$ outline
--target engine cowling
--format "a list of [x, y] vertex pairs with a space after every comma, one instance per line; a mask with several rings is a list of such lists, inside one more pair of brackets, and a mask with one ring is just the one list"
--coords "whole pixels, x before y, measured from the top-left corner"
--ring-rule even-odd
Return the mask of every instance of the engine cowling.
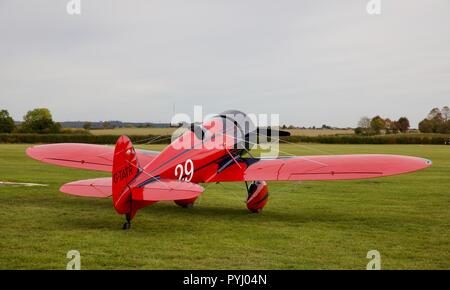
[[247, 207], [251, 212], [256, 213], [257, 213], [261, 212], [265, 205], [267, 204], [269, 195], [268, 186], [266, 182], [264, 181], [255, 181], [249, 186], [248, 190]]

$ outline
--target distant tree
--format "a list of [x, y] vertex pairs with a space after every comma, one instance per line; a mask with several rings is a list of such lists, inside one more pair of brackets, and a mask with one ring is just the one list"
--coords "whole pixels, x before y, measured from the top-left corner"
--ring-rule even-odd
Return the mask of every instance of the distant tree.
[[431, 120], [437, 117], [442, 117], [442, 114], [440, 109], [438, 108], [433, 108], [430, 112], [427, 117], [427, 119]]
[[362, 116], [358, 122], [358, 127], [354, 130], [355, 134], [360, 135], [371, 135], [372, 133], [371, 124], [371, 120], [369, 117], [365, 116], [363, 118]]
[[437, 108], [433, 108], [428, 114], [426, 119], [422, 120], [419, 124], [419, 128], [420, 132], [425, 133], [450, 133], [450, 108], [447, 106], [445, 106], [441, 109]]
[[45, 133], [59, 133], [61, 129], [61, 124], [53, 122], [52, 116], [50, 112], [47, 108], [38, 108], [28, 112], [24, 117], [24, 121], [22, 125], [22, 130], [26, 132]]
[[448, 120], [444, 123], [442, 129], [443, 127], [443, 133], [448, 134], [450, 134], [450, 119]]
[[395, 121], [395, 126], [400, 132], [405, 133], [409, 130], [410, 126], [410, 124], [409, 120], [405, 117], [401, 117], [396, 123]]
[[423, 133], [433, 133], [433, 123], [432, 121], [428, 119], [423, 119], [419, 124], [419, 131]]
[[370, 127], [371, 119], [369, 117], [365, 116], [363, 118], [362, 116], [358, 123], [358, 127], [365, 129], [369, 129]]
[[364, 129], [360, 127], [358, 127], [354, 129], [354, 133], [357, 135], [363, 135], [364, 133]]
[[0, 133], [10, 133], [15, 129], [15, 125], [14, 121], [12, 117], [10, 117], [9, 112], [6, 110], [0, 110]]
[[447, 120], [444, 119], [442, 114], [436, 114], [432, 119], [426, 118], [428, 119], [425, 119], [419, 123], [419, 130], [424, 133], [450, 133], [450, 120], [445, 121]]
[[111, 123], [107, 121], [103, 121], [105, 122], [102, 122], [102, 125], [103, 129], [112, 129], [113, 127]]
[[380, 134], [381, 130], [385, 129], [385, 120], [379, 116], [373, 117], [370, 123], [370, 126], [373, 131], [377, 134]]
[[91, 130], [92, 126], [92, 123], [90, 122], [86, 122], [83, 124], [83, 128], [86, 130]]
[[450, 108], [448, 106], [444, 106], [441, 111], [442, 116], [444, 120], [445, 121], [446, 121], [450, 120]]
[[56, 122], [54, 122], [52, 127], [50, 128], [48, 129], [50, 130], [45, 130], [44, 133], [60, 133], [62, 130], [62, 125], [60, 123]]
[[385, 126], [386, 134], [397, 133], [398, 133], [398, 129], [396, 124], [397, 123], [387, 118], [383, 121], [385, 121]]

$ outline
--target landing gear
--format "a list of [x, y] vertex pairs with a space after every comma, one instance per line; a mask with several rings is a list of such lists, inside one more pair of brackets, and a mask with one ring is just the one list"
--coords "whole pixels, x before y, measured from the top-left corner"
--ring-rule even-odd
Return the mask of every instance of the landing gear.
[[126, 223], [124, 223], [122, 228], [123, 230], [127, 230], [131, 228], [131, 218], [130, 214], [126, 214], [126, 221], [127, 219]]
[[253, 213], [260, 213], [266, 204], [267, 203], [269, 194], [268, 189], [267, 183], [264, 181], [254, 181], [249, 187], [246, 181], [246, 183], [248, 195], [247, 200], [247, 208]]

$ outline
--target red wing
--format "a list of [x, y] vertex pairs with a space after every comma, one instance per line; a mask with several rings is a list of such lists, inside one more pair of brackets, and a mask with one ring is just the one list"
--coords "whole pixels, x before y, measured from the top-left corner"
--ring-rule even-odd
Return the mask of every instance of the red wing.
[[412, 172], [431, 166], [431, 161], [424, 159], [415, 157], [392, 155], [335, 155], [331, 156], [310, 156], [286, 158], [267, 160], [263, 159], [249, 166], [244, 174], [244, 180], [276, 180], [280, 181], [289, 180], [342, 180], [359, 179], [380, 177]]
[[[148, 184], [141, 188], [132, 188], [132, 194], [133, 200], [146, 201], [182, 200], [186, 199], [190, 199], [201, 195], [204, 190], [202, 187], [196, 184], [192, 183], [175, 180], [157, 180], [149, 184]], [[98, 178], [94, 179], [84, 180], [67, 183], [60, 188], [60, 191], [72, 195], [86, 197], [93, 197], [104, 198], [112, 196], [112, 182], [111, 178]]]
[[416, 171], [431, 166], [431, 161], [424, 159], [415, 157], [392, 155], [325, 155], [323, 156], [304, 156], [273, 159], [240, 159], [240, 165], [233, 164], [228, 168], [210, 178], [207, 182], [247, 181], [262, 180], [266, 181], [313, 180], [342, 180], [359, 179], [380, 177], [393, 175]]
[[[89, 170], [95, 170], [108, 172], [112, 172], [112, 161], [114, 152], [114, 148], [108, 146], [88, 144], [66, 143], [62, 143], [60, 144], [54, 144], [34, 146], [27, 149], [26, 151], [27, 155], [36, 160], [56, 165]], [[159, 152], [140, 150], [136, 150], [138, 158], [142, 165], [148, 164]]]

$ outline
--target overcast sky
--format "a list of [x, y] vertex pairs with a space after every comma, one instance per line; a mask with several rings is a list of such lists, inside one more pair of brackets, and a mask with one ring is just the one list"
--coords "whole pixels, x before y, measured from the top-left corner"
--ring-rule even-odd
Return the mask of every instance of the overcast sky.
[[36, 107], [48, 107], [57, 121], [76, 120], [170, 121], [175, 103], [177, 112], [193, 114], [193, 105], [203, 105], [207, 114], [233, 108], [254, 113], [280, 113], [281, 123], [307, 126], [327, 124], [338, 126], [355, 126], [361, 116], [380, 114], [384, 117], [397, 118], [404, 115], [410, 118], [414, 127], [435, 106], [450, 105], [450, 0], [382, 0], [381, 15], [369, 15], [366, 10], [367, 0], [264, 1], [260, 0], [179, 0], [140, 1], [82, 0], [82, 15], [67, 15], [66, 0], [0, 0], [0, 108], [7, 108], [17, 121], [29, 110]]

